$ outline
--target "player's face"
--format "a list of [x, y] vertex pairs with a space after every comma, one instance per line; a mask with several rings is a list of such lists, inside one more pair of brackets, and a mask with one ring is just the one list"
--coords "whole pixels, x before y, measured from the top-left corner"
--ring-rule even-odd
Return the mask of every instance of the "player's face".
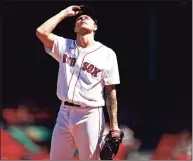
[[97, 27], [95, 23], [92, 18], [86, 15], [82, 15], [78, 17], [76, 21], [75, 28], [75, 32], [85, 32], [85, 31], [89, 32], [96, 31]]

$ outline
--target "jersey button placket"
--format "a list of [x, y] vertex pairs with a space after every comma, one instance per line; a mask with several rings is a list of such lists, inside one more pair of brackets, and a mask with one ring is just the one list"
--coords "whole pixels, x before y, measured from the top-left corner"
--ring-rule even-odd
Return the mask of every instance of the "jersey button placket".
[[74, 88], [72, 94], [72, 103], [74, 101], [74, 97], [77, 86], [77, 81], [78, 81], [82, 66], [82, 61], [83, 63], [84, 56], [80, 50], [79, 53], [80, 51], [79, 55], [80, 54], [78, 59], [77, 60], [77, 66], [80, 68], [77, 68], [76, 72], [75, 70], [75, 78], [77, 79], [74, 79], [75, 83], [74, 81], [73, 88]]

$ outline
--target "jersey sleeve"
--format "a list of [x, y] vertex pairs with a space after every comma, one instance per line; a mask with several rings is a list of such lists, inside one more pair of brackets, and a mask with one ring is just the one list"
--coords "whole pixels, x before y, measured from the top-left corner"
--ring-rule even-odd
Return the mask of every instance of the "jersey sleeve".
[[105, 78], [104, 81], [106, 86], [107, 85], [120, 84], [119, 68], [118, 67], [117, 57], [114, 51], [112, 49], [110, 54], [109, 64], [110, 64], [108, 73]]
[[48, 53], [50, 55], [59, 62], [63, 61], [62, 60], [62, 54], [66, 52], [67, 48], [68, 44], [67, 46], [68, 39], [55, 35], [54, 36], [54, 43], [52, 49], [48, 48], [45, 46], [44, 46], [46, 53]]

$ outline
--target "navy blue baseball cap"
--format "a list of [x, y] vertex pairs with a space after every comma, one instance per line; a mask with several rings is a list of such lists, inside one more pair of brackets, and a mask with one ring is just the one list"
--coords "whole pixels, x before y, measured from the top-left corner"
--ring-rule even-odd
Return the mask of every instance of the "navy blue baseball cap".
[[87, 15], [92, 18], [95, 23], [97, 24], [97, 17], [95, 12], [91, 7], [82, 5], [83, 6], [80, 6], [82, 12], [76, 16], [76, 20], [79, 16], [83, 15]]

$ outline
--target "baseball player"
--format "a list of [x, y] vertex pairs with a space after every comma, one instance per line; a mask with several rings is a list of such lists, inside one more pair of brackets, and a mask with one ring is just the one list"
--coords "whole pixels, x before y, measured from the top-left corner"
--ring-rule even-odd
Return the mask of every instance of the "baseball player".
[[[103, 111], [103, 107], [105, 104], [105, 99], [110, 121], [110, 129], [119, 135], [120, 129], [118, 128], [117, 113], [117, 107], [116, 90], [115, 85], [120, 83], [117, 59], [114, 51], [110, 48], [97, 41], [94, 39], [97, 28], [97, 21], [95, 12], [89, 6], [74, 6], [76, 5], [68, 7], [49, 19], [39, 27], [37, 28], [36, 33], [37, 36], [43, 44], [46, 52], [59, 62], [59, 67], [57, 89], [57, 96], [61, 101], [61, 105], [53, 132], [50, 155], [50, 160], [72, 160], [75, 149], [78, 148], [80, 160], [96, 160], [100, 159], [100, 147], [102, 139], [102, 135], [105, 127], [105, 121]], [[67, 18], [73, 16], [75, 19], [75, 25], [74, 29], [76, 36], [76, 40], [68, 39], [51, 33], [58, 24]], [[103, 97], [103, 92], [105, 88], [105, 97]]]

